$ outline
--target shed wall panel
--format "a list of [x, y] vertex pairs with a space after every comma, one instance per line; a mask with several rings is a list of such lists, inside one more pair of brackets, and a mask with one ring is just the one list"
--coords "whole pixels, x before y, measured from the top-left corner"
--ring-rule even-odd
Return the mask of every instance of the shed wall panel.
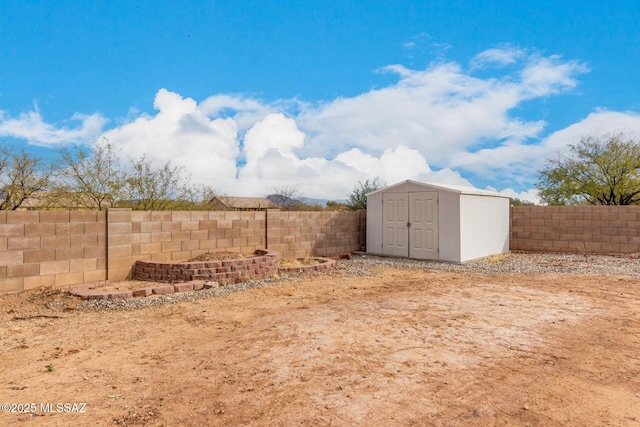
[[460, 242], [461, 254], [460, 263], [497, 254], [509, 252], [509, 200], [506, 198], [471, 195], [462, 195], [460, 199]]
[[443, 261], [456, 262], [460, 262], [460, 201], [460, 195], [452, 192], [439, 191], [439, 248], [440, 250], [439, 259]]
[[367, 196], [366, 236], [366, 251], [369, 253], [382, 254], [383, 250], [383, 221], [382, 192], [377, 192]]

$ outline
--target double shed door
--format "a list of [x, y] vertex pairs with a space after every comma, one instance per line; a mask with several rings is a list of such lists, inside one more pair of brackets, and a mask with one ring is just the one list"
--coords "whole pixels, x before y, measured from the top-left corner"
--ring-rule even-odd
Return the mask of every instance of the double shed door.
[[419, 259], [439, 259], [438, 246], [438, 205], [437, 192], [422, 192], [400, 193], [384, 192], [383, 197], [383, 254], [387, 255], [400, 256]]

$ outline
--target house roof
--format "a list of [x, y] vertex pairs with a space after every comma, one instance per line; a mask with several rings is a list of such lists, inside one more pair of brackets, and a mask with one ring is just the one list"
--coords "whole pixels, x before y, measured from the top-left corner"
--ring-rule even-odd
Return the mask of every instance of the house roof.
[[276, 209], [279, 207], [277, 205], [268, 199], [263, 197], [238, 197], [218, 196], [213, 199], [220, 201], [224, 205], [229, 208], [250, 209]]
[[374, 194], [380, 192], [387, 191], [406, 184], [412, 184], [456, 193], [460, 194], [475, 195], [480, 195], [496, 197], [509, 198], [506, 195], [492, 191], [479, 189], [474, 187], [464, 186], [451, 184], [435, 183], [422, 182], [413, 180], [406, 180], [368, 194], [366, 195]]

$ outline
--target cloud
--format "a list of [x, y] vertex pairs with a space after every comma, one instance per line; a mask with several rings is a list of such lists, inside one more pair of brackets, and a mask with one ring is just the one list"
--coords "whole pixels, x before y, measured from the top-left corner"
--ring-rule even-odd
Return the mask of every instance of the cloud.
[[443, 57], [447, 50], [451, 48], [450, 44], [437, 43], [433, 37], [427, 33], [422, 32], [415, 35], [401, 45], [407, 58], [411, 63], [415, 60], [430, 57], [435, 57], [439, 58]]
[[296, 158], [292, 150], [303, 146], [305, 137], [304, 133], [298, 130], [294, 119], [286, 118], [282, 113], [267, 115], [263, 120], [255, 124], [246, 134], [244, 140], [244, 151], [247, 164], [258, 162], [268, 151], [272, 150], [280, 156], [284, 158], [292, 159]]
[[526, 56], [526, 51], [518, 48], [507, 45], [495, 48], [488, 49], [480, 53], [473, 58], [470, 63], [472, 69], [480, 69], [495, 66], [499, 67], [503, 66], [516, 64], [518, 60]]
[[[45, 123], [36, 105], [33, 112], [22, 113], [16, 118], [8, 116], [6, 112], [0, 110], [0, 136], [22, 139], [35, 146], [53, 147], [58, 145], [73, 144], [89, 144], [96, 140], [103, 131], [108, 120], [99, 114], [88, 115], [77, 113], [60, 125]], [[66, 123], [77, 123], [77, 126], [70, 126]]]
[[[504, 195], [514, 199], [518, 199], [522, 201], [533, 202], [531, 203], [539, 204], [540, 200], [538, 192], [536, 189], [530, 189], [526, 191], [517, 192], [511, 188], [507, 188], [500, 191], [499, 192]], [[497, 191], [495, 188], [490, 187], [486, 190]]]
[[517, 104], [513, 94], [497, 94], [492, 83], [473, 78], [461, 72], [458, 65], [449, 63], [437, 65], [423, 71], [409, 70], [400, 66], [388, 67], [390, 71], [397, 73], [400, 79], [397, 84], [381, 89], [373, 90], [355, 97], [337, 99], [327, 104], [305, 110], [296, 120], [309, 136], [308, 153], [325, 156], [342, 151], [345, 147], [361, 149], [379, 155], [390, 146], [402, 145], [416, 149], [423, 153], [429, 152], [429, 161], [443, 164], [453, 148], [461, 149], [472, 144], [480, 137], [495, 135], [504, 127], [506, 109]]
[[[535, 97], [550, 96], [576, 86], [575, 76], [584, 70], [579, 63], [563, 62], [557, 57], [543, 58], [534, 55], [521, 58], [520, 68], [514, 73], [498, 78], [483, 79], [465, 73], [457, 63], [436, 63], [424, 70], [412, 70], [400, 65], [387, 66], [386, 71], [396, 73], [400, 79], [396, 84], [349, 98], [340, 98], [328, 103], [306, 109], [296, 118], [300, 126], [307, 134], [309, 142], [306, 146], [306, 153], [324, 157], [333, 155], [347, 148], [357, 148], [379, 156], [390, 146], [403, 145], [428, 155], [428, 162], [443, 167], [461, 166], [459, 161], [449, 162], [458, 153], [472, 152], [489, 140], [505, 144], [537, 137], [544, 128], [545, 123], [541, 121], [528, 122], [510, 116], [510, 112], [522, 102]], [[520, 56], [511, 54], [512, 59]]]
[[377, 176], [381, 177], [390, 184], [407, 179], [416, 179], [451, 182], [470, 185], [468, 181], [464, 179], [456, 172], [447, 169], [440, 171], [432, 171], [421, 153], [403, 146], [388, 149], [379, 156], [375, 156], [356, 149], [345, 151], [330, 159], [319, 157], [300, 157], [293, 151], [304, 146], [306, 135], [298, 129], [294, 120], [281, 114], [273, 114], [267, 116], [248, 131], [244, 139], [243, 149], [246, 163], [240, 168], [234, 194], [244, 195], [269, 194], [275, 186], [293, 185], [303, 194], [313, 197], [336, 199], [346, 198], [358, 181]]
[[[380, 70], [396, 77], [395, 83], [350, 97], [341, 97], [323, 102], [303, 102], [295, 98], [267, 102], [245, 94], [214, 94], [201, 102], [161, 88], [155, 96], [153, 114], [131, 112], [125, 121], [104, 132], [106, 120], [99, 115], [71, 117], [80, 125], [73, 127], [45, 123], [37, 111], [14, 118], [0, 114], [0, 133], [26, 139], [33, 144], [67, 143], [104, 135], [126, 158], [133, 159], [146, 155], [184, 167], [194, 180], [234, 195], [266, 195], [276, 186], [293, 185], [305, 196], [332, 199], [344, 199], [359, 181], [378, 176], [390, 185], [407, 179], [470, 185], [469, 177], [480, 177], [500, 191], [509, 191], [520, 198], [537, 197], [531, 189], [537, 172], [549, 155], [566, 150], [567, 145], [594, 131], [619, 130], [640, 135], [640, 117], [634, 112], [615, 112], [598, 109], [581, 121], [549, 135], [544, 134], [548, 123], [541, 120], [526, 120], [513, 113], [527, 100], [554, 96], [574, 89], [579, 85], [578, 76], [588, 71], [583, 63], [503, 45], [480, 53], [471, 60], [469, 71], [456, 62], [437, 61], [422, 69], [414, 69], [400, 64], [390, 65]], [[480, 69], [485, 76], [481, 77], [473, 72]]]
[[193, 99], [183, 98], [178, 94], [162, 89], [156, 94], [153, 107], [158, 111], [156, 115], [142, 115], [131, 121], [103, 134], [122, 154], [127, 159], [137, 159], [144, 155], [155, 159], [160, 165], [170, 161], [175, 165], [183, 166], [195, 181], [218, 187], [219, 183], [234, 182], [237, 171], [237, 161], [239, 154], [239, 145], [236, 122], [230, 118], [217, 118], [211, 119], [201, 112]]
[[611, 111], [604, 109], [597, 109], [594, 112], [589, 114], [586, 118], [552, 134], [547, 137], [538, 144], [538, 150], [545, 155], [551, 155], [567, 151], [569, 144], [575, 144], [583, 137], [596, 134], [605, 134], [611, 132], [623, 132], [626, 136], [640, 141], [640, 114], [629, 111], [621, 112]]
[[297, 102], [293, 100], [278, 101], [271, 104], [267, 104], [260, 100], [251, 98], [241, 95], [220, 94], [211, 96], [207, 98], [198, 104], [197, 109], [206, 116], [211, 117], [232, 117], [236, 123], [239, 134], [243, 134], [256, 123], [263, 119], [266, 115], [283, 111], [287, 111], [293, 109]]
[[522, 184], [534, 185], [538, 171], [542, 169], [547, 159], [569, 153], [569, 145], [579, 142], [582, 137], [598, 134], [605, 134], [611, 132], [620, 132], [636, 140], [640, 140], [640, 114], [633, 112], [617, 112], [600, 109], [588, 115], [585, 119], [538, 139], [534, 144], [527, 140], [512, 140], [493, 148], [484, 148], [474, 152], [465, 151], [453, 154], [450, 164], [453, 168], [466, 170], [482, 175], [490, 180], [501, 181], [504, 186]]
[[546, 57], [536, 55], [532, 55], [528, 60], [527, 66], [522, 70], [521, 75], [522, 89], [523, 99], [539, 97], [546, 97], [567, 91], [577, 86], [578, 82], [574, 76], [587, 72], [589, 68], [584, 64], [577, 61], [562, 61], [561, 57], [557, 55]]
[[402, 145], [392, 148], [386, 150], [378, 157], [363, 152], [359, 149], [355, 148], [336, 156], [336, 160], [341, 162], [363, 173], [363, 178], [378, 176], [384, 177], [387, 182], [392, 183], [404, 180], [409, 175], [415, 176], [423, 172], [430, 172], [429, 166], [425, 159], [420, 152], [408, 148]]
[[424, 157], [417, 151], [401, 146], [388, 149], [378, 157], [365, 153], [358, 149], [354, 149], [341, 153], [332, 159], [317, 157], [299, 157], [293, 150], [304, 146], [305, 134], [298, 129], [294, 120], [281, 114], [274, 114], [266, 117], [247, 132], [243, 143], [246, 162], [239, 172], [235, 193], [244, 195], [267, 194], [277, 186], [289, 185], [294, 186], [303, 194], [336, 199], [345, 199], [358, 181], [377, 176], [383, 177], [387, 182], [392, 183], [407, 179], [416, 179], [424, 177], [436, 178], [440, 173], [431, 171]]

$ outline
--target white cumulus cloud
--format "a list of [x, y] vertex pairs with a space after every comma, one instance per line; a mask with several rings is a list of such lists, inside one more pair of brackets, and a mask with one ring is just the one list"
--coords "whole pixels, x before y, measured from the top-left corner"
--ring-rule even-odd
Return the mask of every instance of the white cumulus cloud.
[[545, 158], [567, 149], [568, 145], [593, 132], [623, 131], [633, 137], [640, 136], [640, 116], [633, 112], [617, 112], [598, 108], [582, 120], [564, 129], [545, 135], [547, 123], [540, 119], [526, 120], [515, 113], [525, 101], [553, 96], [573, 90], [579, 85], [578, 76], [588, 71], [585, 64], [504, 45], [477, 54], [466, 67], [454, 62], [436, 62], [423, 69], [413, 69], [397, 64], [382, 69], [396, 77], [395, 83], [350, 97], [344, 97], [313, 103], [290, 98], [267, 102], [245, 94], [214, 94], [200, 101], [163, 89], [156, 93], [153, 113], [130, 113], [125, 122], [105, 131], [106, 119], [99, 115], [74, 115], [67, 123], [47, 124], [37, 110], [14, 118], [0, 111], [0, 135], [21, 138], [39, 146], [92, 141], [103, 135], [127, 158], [134, 159], [145, 155], [186, 168], [194, 181], [215, 187], [230, 195], [267, 195], [277, 186], [292, 185], [307, 197], [344, 199], [359, 181], [377, 176], [390, 185], [408, 179], [467, 185], [472, 185], [465, 176], [481, 176], [499, 191], [526, 200], [536, 200], [537, 194], [531, 188]]
[[480, 53], [473, 58], [470, 63], [473, 69], [479, 69], [494, 66], [502, 66], [516, 64], [518, 60], [526, 56], [526, 51], [518, 48], [505, 45], [505, 46], [488, 49]]
[[137, 159], [144, 155], [154, 159], [161, 164], [171, 161], [174, 165], [183, 166], [195, 181], [209, 184], [215, 187], [220, 183], [234, 182], [237, 171], [237, 159], [239, 155], [239, 142], [237, 138], [237, 126], [232, 118], [210, 118], [199, 110], [195, 101], [163, 89], [157, 93], [153, 106], [158, 111], [156, 115], [142, 115], [131, 121], [105, 133], [105, 137], [128, 159]]
[[20, 114], [17, 118], [11, 117], [4, 111], [0, 110], [0, 136], [22, 139], [33, 145], [49, 147], [68, 144], [84, 144], [93, 142], [103, 131], [108, 120], [101, 115], [96, 113], [91, 115], [76, 113], [71, 118], [60, 124], [45, 123], [36, 105], [33, 111]]

